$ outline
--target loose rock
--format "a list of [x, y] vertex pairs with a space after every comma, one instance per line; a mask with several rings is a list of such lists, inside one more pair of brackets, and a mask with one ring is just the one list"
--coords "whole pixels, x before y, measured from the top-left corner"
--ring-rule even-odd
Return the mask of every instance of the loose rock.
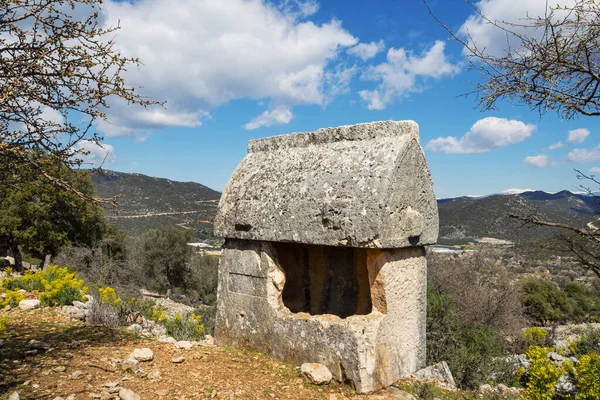
[[29, 342], [29, 349], [32, 350], [38, 350], [47, 351], [51, 348], [50, 344], [44, 342], [32, 340], [32, 341]]
[[27, 300], [22, 300], [20, 301], [18, 306], [21, 310], [25, 311], [39, 308], [40, 306], [40, 300], [34, 299], [31, 299]]
[[171, 360], [172, 363], [178, 363], [176, 364], [183, 363], [185, 361], [185, 357], [181, 356], [177, 357], [176, 357]]
[[442, 360], [442, 362], [435, 364], [423, 369], [417, 371], [414, 375], [417, 379], [425, 381], [437, 381], [443, 383], [452, 388], [456, 388], [456, 385], [451, 372], [446, 362]]
[[71, 379], [76, 380], [81, 379], [86, 375], [83, 371], [77, 370], [78, 371], [74, 371], [71, 375]]
[[131, 390], [129, 389], [124, 388], [120, 390], [119, 394], [119, 398], [122, 400], [141, 400], [140, 396]]
[[147, 376], [148, 379], [158, 379], [160, 376], [160, 371], [158, 370], [152, 370]]
[[147, 348], [142, 348], [140, 349], [136, 349], [131, 353], [129, 357], [133, 359], [135, 359], [142, 362], [152, 361], [154, 356], [153, 357], [153, 352], [151, 349]]
[[138, 371], [139, 367], [139, 361], [131, 358], [126, 360], [121, 363], [121, 369], [124, 371], [130, 371], [134, 373]]
[[191, 342], [187, 341], [178, 341], [175, 343], [175, 347], [179, 349], [184, 349], [188, 350], [192, 348], [193, 346]]
[[301, 367], [301, 374], [309, 380], [313, 384], [317, 385], [328, 384], [332, 379], [332, 375], [328, 368], [324, 365], [316, 363], [304, 363]]
[[18, 392], [13, 392], [8, 398], [8, 400], [20, 400], [20, 396], [19, 396]]

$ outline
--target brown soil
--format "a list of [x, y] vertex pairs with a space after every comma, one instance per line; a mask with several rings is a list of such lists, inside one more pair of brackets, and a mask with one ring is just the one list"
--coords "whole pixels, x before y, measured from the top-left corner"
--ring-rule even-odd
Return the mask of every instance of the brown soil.
[[[355, 395], [349, 386], [336, 384], [319, 387], [304, 382], [295, 366], [276, 361], [267, 355], [243, 349], [215, 347], [197, 347], [190, 350], [175, 349], [173, 345], [146, 340], [122, 330], [86, 324], [68, 319], [58, 309], [45, 308], [26, 312], [18, 310], [0, 311], [0, 317], [8, 315], [11, 321], [8, 329], [0, 334], [4, 342], [0, 350], [0, 398], [15, 391], [19, 393], [21, 399], [53, 399], [57, 396], [65, 397], [76, 393], [76, 399], [92, 399], [94, 394], [100, 394], [108, 382], [118, 382], [121, 387], [131, 389], [145, 399], [330, 399], [367, 398]], [[133, 348], [148, 347], [154, 351], [154, 361], [140, 363], [141, 371], [135, 374], [118, 370], [110, 372], [110, 358], [125, 360]], [[48, 343], [53, 349], [33, 356], [25, 356], [31, 339]], [[160, 377], [151, 380], [146, 375], [155, 370], [160, 371]], [[186, 360], [180, 364], [173, 364], [171, 359], [183, 355]], [[83, 371], [84, 377], [77, 379], [71, 379], [74, 371]]]

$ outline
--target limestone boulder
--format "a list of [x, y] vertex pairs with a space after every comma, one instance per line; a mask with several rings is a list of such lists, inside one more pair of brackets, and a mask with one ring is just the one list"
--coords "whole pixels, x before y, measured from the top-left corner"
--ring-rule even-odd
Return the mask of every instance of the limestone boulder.
[[442, 383], [449, 387], [454, 388], [456, 387], [456, 385], [451, 372], [448, 365], [444, 360], [442, 362], [435, 364], [420, 370], [415, 373], [414, 376], [416, 379], [424, 381], [430, 381]]
[[40, 301], [36, 299], [30, 299], [26, 300], [22, 300], [20, 301], [18, 306], [21, 310], [25, 311], [39, 308], [40, 306]]
[[304, 363], [301, 367], [301, 374], [306, 378], [313, 384], [317, 385], [321, 385], [330, 383], [332, 379], [332, 375], [328, 368], [324, 365], [317, 363]]
[[130, 354], [129, 358], [134, 359], [141, 362], [145, 362], [152, 361], [154, 357], [154, 355], [152, 350], [148, 348], [137, 348]]
[[122, 400], [141, 400], [141, 397], [136, 393], [131, 390], [126, 388], [122, 388], [119, 392], [119, 399]]

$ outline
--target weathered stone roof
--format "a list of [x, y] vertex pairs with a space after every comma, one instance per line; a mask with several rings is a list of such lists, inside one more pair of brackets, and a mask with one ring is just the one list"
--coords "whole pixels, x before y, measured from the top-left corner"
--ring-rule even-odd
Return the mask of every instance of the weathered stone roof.
[[385, 121], [324, 129], [308, 133], [297, 133], [250, 141], [247, 154], [234, 172], [221, 198], [215, 222], [215, 233], [219, 236], [231, 238], [341, 246], [395, 248], [436, 243], [438, 234], [438, 213], [431, 175], [419, 141], [418, 126], [414, 121]]

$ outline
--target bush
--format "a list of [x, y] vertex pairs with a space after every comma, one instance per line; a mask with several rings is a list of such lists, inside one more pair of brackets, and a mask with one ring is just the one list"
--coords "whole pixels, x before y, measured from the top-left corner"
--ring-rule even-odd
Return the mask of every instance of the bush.
[[535, 400], [552, 400], [556, 389], [555, 386], [559, 378], [563, 375], [564, 371], [560, 366], [555, 363], [550, 361], [547, 356], [551, 349], [537, 346], [530, 346], [526, 352], [527, 359], [531, 360], [531, 364], [527, 374], [527, 380], [525, 392], [528, 399]]
[[534, 322], [543, 325], [550, 321], [557, 322], [562, 322], [566, 320], [567, 297], [565, 292], [561, 291], [553, 282], [536, 278], [533, 278], [522, 281], [521, 288], [526, 315]]
[[576, 399], [579, 400], [596, 399], [600, 398], [600, 356], [596, 353], [591, 353], [583, 356], [579, 359], [579, 363], [577, 365], [576, 375], [577, 383], [577, 392]]
[[457, 306], [457, 312], [464, 323], [470, 325], [476, 324], [490, 326], [508, 337], [519, 338], [521, 329], [527, 325], [524, 318], [519, 289], [514, 283], [512, 278], [505, 266], [505, 259], [511, 255], [505, 251], [487, 247], [480, 247], [476, 251], [464, 254], [459, 257], [433, 253], [428, 255], [428, 277], [439, 291], [452, 297]]
[[40, 274], [32, 271], [25, 271], [24, 276], [14, 277], [10, 277], [3, 279], [2, 283], [2, 287], [9, 290], [15, 290], [22, 289], [31, 292], [36, 291], [41, 292], [45, 290], [45, 287]]
[[4, 278], [1, 283], [2, 287], [7, 290], [7, 296], [2, 303], [12, 304], [14, 303], [18, 304], [17, 297], [13, 291], [20, 289], [30, 292], [35, 291], [41, 292], [39, 298], [42, 304], [47, 306], [64, 305], [70, 305], [75, 301], [80, 301], [84, 300], [84, 295], [87, 289], [84, 285], [83, 280], [78, 280], [75, 273], [70, 273], [67, 267], [61, 268], [57, 266], [49, 266], [47, 270], [36, 272], [28, 271], [22, 276]]
[[7, 316], [0, 318], [0, 332], [2, 332], [6, 330], [10, 322], [10, 318]]
[[600, 354], [600, 329], [589, 329], [581, 335], [579, 339], [574, 342], [569, 344], [569, 349], [573, 352], [576, 357], [580, 357], [586, 354], [593, 352]]
[[165, 319], [162, 320], [168, 334], [178, 340], [196, 340], [204, 338], [204, 327], [201, 323], [202, 316], [192, 313], [187, 313], [185, 314], [176, 314], [173, 320]]
[[570, 322], [574, 323], [589, 322], [593, 322], [600, 318], [600, 298], [593, 287], [586, 287], [574, 282], [568, 283], [562, 291], [555, 283], [547, 280], [535, 278], [524, 280], [521, 286], [523, 296], [523, 303], [528, 317], [536, 323], [542, 325], [550, 323], [565, 323]]
[[538, 347], [544, 346], [546, 337], [548, 332], [544, 329], [537, 327], [531, 327], [523, 330], [522, 334], [525, 342], [525, 347], [534, 346], [540, 346]]
[[9, 290], [4, 293], [5, 297], [4, 298], [0, 298], [0, 307], [4, 308], [5, 307], [9, 305], [12, 307], [17, 307], [20, 301], [25, 299], [23, 295], [22, 295], [17, 291]]
[[497, 330], [489, 326], [481, 324], [469, 324], [464, 322], [452, 297], [437, 290], [429, 282], [428, 287], [427, 342], [427, 360], [429, 364], [443, 361], [447, 362], [458, 386], [467, 389], [473, 389], [484, 383], [496, 372], [498, 365], [494, 359], [502, 355], [503, 345], [502, 340]]
[[57, 266], [49, 266], [46, 271], [38, 272], [45, 289], [40, 295], [40, 302], [44, 305], [48, 306], [63, 305], [72, 305], [74, 301], [84, 301], [84, 295], [88, 288], [84, 286], [83, 280], [78, 280], [75, 273], [70, 273], [67, 267], [61, 268]]
[[121, 326], [121, 319], [119, 313], [114, 306], [104, 303], [100, 300], [95, 297], [88, 308], [88, 314], [86, 320], [89, 323], [102, 325], [112, 327], [117, 327]]
[[117, 307], [121, 304], [121, 300], [117, 295], [116, 290], [108, 286], [103, 288], [99, 288], [98, 291], [101, 303], [102, 303], [116, 307]]

